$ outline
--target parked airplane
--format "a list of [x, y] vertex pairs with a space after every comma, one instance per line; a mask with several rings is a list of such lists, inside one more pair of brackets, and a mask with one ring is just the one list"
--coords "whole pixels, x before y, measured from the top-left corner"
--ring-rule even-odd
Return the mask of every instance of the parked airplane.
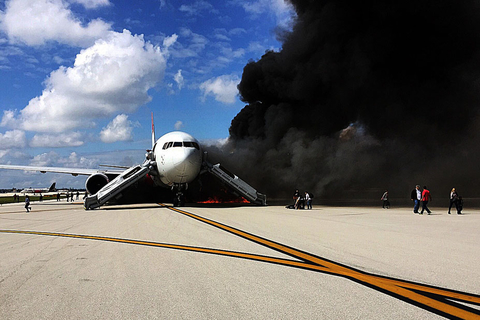
[[206, 161], [206, 153], [203, 153], [199, 143], [196, 139], [187, 133], [178, 131], [167, 133], [156, 141], [152, 117], [152, 149], [147, 151], [145, 160], [143, 164], [134, 166], [124, 170], [117, 167], [111, 170], [24, 166], [6, 165], [0, 165], [0, 169], [10, 169], [45, 172], [66, 173], [74, 175], [88, 175], [85, 185], [88, 195], [84, 200], [85, 209], [93, 209], [108, 203], [137, 202], [150, 202], [172, 196], [174, 206], [183, 206], [185, 202], [185, 192], [190, 184], [199, 178], [201, 174], [209, 173], [218, 179], [231, 192], [255, 204], [266, 205], [266, 196], [260, 193], [235, 175], [227, 171], [219, 164], [213, 165]]
[[26, 188], [20, 191], [20, 193], [40, 193], [55, 192], [56, 190], [56, 182], [55, 182], [48, 188]]

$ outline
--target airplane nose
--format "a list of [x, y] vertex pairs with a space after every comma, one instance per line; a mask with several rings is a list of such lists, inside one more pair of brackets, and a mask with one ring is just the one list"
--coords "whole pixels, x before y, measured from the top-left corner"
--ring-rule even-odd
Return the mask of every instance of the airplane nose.
[[199, 151], [195, 149], [191, 148], [184, 148], [182, 153], [176, 157], [176, 160], [174, 164], [175, 170], [177, 173], [177, 177], [183, 180], [193, 180], [198, 174], [200, 170], [201, 162], [201, 158], [199, 155]]
[[196, 149], [188, 148], [181, 148], [183, 149], [179, 149], [183, 152], [176, 157], [175, 166], [187, 165], [189, 163], [195, 163], [196, 155]]

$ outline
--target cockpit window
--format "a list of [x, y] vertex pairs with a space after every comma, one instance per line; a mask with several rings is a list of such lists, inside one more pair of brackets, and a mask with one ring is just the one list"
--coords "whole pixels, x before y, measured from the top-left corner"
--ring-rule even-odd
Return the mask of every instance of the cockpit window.
[[199, 144], [197, 142], [193, 142], [186, 141], [182, 142], [168, 142], [164, 144], [162, 149], [165, 149], [163, 150], [173, 147], [179, 147], [194, 148], [198, 150], [200, 150]]
[[199, 145], [195, 142], [185, 142], [187, 141], [183, 142], [185, 147], [190, 148], [197, 148], [195, 149], [199, 150]]

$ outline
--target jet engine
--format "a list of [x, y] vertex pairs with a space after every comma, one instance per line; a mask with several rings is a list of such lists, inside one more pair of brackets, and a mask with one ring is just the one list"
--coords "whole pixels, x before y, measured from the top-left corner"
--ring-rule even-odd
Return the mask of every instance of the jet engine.
[[103, 188], [110, 180], [107, 175], [106, 175], [102, 173], [95, 173], [97, 174], [90, 175], [87, 179], [85, 185], [85, 187], [88, 193], [92, 195], [96, 194], [99, 190]]

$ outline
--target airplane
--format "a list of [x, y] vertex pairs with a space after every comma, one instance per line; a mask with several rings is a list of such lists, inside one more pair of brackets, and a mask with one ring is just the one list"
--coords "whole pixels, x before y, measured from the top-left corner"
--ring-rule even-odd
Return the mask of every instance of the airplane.
[[[206, 160], [206, 153], [202, 149], [197, 139], [187, 133], [179, 131], [170, 132], [155, 140], [155, 132], [152, 112], [152, 148], [146, 152], [144, 163], [127, 168], [113, 165], [113, 169], [86, 169], [72, 168], [0, 165], [0, 169], [12, 169], [17, 170], [61, 173], [88, 176], [85, 183], [87, 194], [84, 199], [84, 206], [85, 210], [94, 209], [106, 204], [135, 203], [165, 201], [173, 198], [173, 206], [185, 206], [185, 193], [191, 198], [205, 193], [205, 186], [202, 181], [206, 181], [207, 188], [212, 187], [211, 178], [201, 178], [209, 174], [221, 183], [222, 188], [237, 197], [242, 197], [251, 203], [259, 205], [266, 205], [266, 196], [260, 193], [237, 176], [231, 173], [219, 164], [213, 165]], [[196, 182], [197, 188], [188, 194], [189, 185]]]
[[48, 188], [26, 188], [20, 191], [20, 193], [42, 193], [55, 192], [56, 190], [56, 182], [55, 182]]

